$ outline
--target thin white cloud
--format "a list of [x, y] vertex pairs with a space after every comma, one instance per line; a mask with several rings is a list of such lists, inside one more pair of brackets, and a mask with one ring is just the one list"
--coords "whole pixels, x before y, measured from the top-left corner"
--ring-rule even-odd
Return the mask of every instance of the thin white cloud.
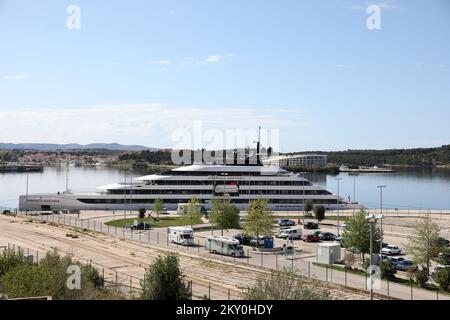
[[15, 75], [7, 75], [3, 76], [3, 79], [6, 80], [10, 80], [17, 81], [25, 79], [29, 78], [28, 77], [28, 75], [24, 74], [19, 74]]
[[237, 55], [233, 53], [228, 53], [226, 54], [213, 54], [208, 56], [205, 61], [207, 63], [215, 63], [223, 61], [226, 58], [236, 57]]
[[297, 110], [275, 108], [271, 109], [243, 108], [224, 108], [174, 107], [164, 103], [143, 103], [145, 104], [101, 105], [92, 107], [23, 109], [11, 111], [0, 111], [0, 136], [3, 142], [37, 142], [60, 143], [76, 142], [80, 143], [101, 142], [116, 142], [128, 144], [139, 144], [158, 147], [174, 147], [176, 143], [170, 139], [174, 133], [181, 128], [192, 130], [196, 124], [201, 123], [203, 127], [218, 130], [256, 128], [260, 125], [264, 128], [281, 128], [292, 127], [299, 128], [306, 125], [303, 113]]
[[147, 64], [158, 65], [167, 65], [171, 62], [169, 60], [163, 59], [161, 60], [156, 60], [148, 61]]
[[206, 58], [206, 62], [212, 62], [210, 63], [220, 62], [223, 58], [223, 56], [221, 55], [209, 55], [207, 59]]

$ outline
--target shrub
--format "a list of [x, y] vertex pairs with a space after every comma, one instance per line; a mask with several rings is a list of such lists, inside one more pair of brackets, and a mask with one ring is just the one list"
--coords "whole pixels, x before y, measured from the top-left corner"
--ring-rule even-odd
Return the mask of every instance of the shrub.
[[428, 276], [428, 272], [424, 269], [417, 269], [415, 272], [414, 276], [417, 283], [421, 287], [425, 287], [425, 285], [428, 281], [429, 280]]
[[180, 268], [177, 254], [170, 253], [162, 257], [158, 257], [155, 261], [149, 268], [144, 278], [141, 282], [142, 291], [141, 295], [141, 299], [146, 300], [191, 300], [191, 294], [189, 286], [185, 282], [185, 277]]
[[140, 208], [139, 211], [139, 219], [143, 219], [145, 218], [146, 210], [145, 208]]
[[396, 271], [396, 270], [392, 262], [391, 261], [383, 260], [385, 261], [381, 261], [379, 265], [381, 273], [381, 276], [384, 278], [391, 278], [395, 277]]
[[450, 273], [448, 269], [444, 268], [440, 270], [439, 270], [435, 273], [433, 277], [434, 279], [439, 285], [443, 290], [448, 290], [450, 283]]
[[280, 271], [272, 271], [270, 275], [258, 278], [255, 285], [247, 288], [247, 290], [243, 295], [244, 300], [331, 300], [328, 290], [322, 287], [319, 282], [308, 279], [300, 274], [299, 272], [288, 268], [284, 268]]

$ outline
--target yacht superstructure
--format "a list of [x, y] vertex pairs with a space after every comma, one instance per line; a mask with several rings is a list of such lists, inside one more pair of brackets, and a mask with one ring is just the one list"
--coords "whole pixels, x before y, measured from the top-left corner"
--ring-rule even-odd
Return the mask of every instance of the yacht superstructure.
[[[162, 199], [167, 210], [176, 210], [179, 203], [186, 203], [192, 198], [196, 198], [207, 210], [211, 205], [211, 200], [215, 197], [229, 197], [230, 201], [240, 210], [246, 210], [252, 200], [262, 198], [267, 199], [272, 210], [302, 210], [305, 201], [309, 199], [316, 204], [324, 205], [327, 209], [337, 209], [338, 203], [338, 197], [321, 187], [314, 185], [309, 181], [298, 174], [292, 173], [278, 167], [268, 167], [257, 165], [191, 165], [173, 169], [169, 174], [156, 174], [139, 177], [128, 183], [120, 183], [99, 187], [100, 191], [96, 193], [76, 194], [66, 193], [52, 194], [33, 194], [20, 196], [19, 209], [32, 211], [69, 210], [137, 210], [142, 207], [151, 210], [154, 202], [157, 198]], [[351, 204], [339, 198], [339, 205], [341, 209], [348, 208]]]

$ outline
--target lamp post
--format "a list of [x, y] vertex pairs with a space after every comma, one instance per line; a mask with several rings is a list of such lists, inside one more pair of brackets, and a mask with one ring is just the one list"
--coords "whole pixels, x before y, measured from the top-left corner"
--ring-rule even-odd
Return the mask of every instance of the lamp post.
[[29, 171], [27, 167], [26, 170], [26, 203], [27, 201], [26, 210], [26, 215], [28, 215], [29, 211]]
[[126, 187], [127, 177], [127, 173], [125, 170], [124, 179], [125, 177], [124, 182], [124, 189], [123, 187], [124, 195], [124, 224], [126, 221], [126, 190], [127, 192]]
[[133, 211], [132, 212], [133, 208], [132, 210], [133, 204], [133, 167], [131, 167], [130, 172], [130, 215], [132, 215]]
[[340, 180], [341, 182], [342, 178], [336, 178], [337, 182], [337, 217], [337, 235], [339, 238], [340, 234], [340, 225], [339, 221], [340, 207]]
[[[377, 187], [380, 191], [380, 215], [383, 216], [383, 189], [388, 187], [385, 185], [378, 185]], [[383, 229], [382, 218], [380, 221], [380, 251], [379, 253], [381, 258], [381, 252], [383, 244]]]
[[372, 267], [374, 265], [373, 262], [373, 225], [377, 223], [378, 220], [381, 220], [385, 217], [382, 215], [375, 215], [371, 214], [367, 216], [366, 215], [365, 219], [368, 224], [369, 222], [370, 228], [370, 268], [369, 266], [370, 272], [370, 300], [373, 300], [373, 275], [374, 271]]

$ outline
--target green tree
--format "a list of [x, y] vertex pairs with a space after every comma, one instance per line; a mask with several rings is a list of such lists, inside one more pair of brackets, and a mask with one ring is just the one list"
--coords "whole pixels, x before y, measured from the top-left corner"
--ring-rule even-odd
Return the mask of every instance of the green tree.
[[153, 212], [156, 212], [158, 219], [160, 215], [164, 210], [164, 203], [162, 199], [158, 197], [155, 201], [153, 205]]
[[166, 254], [168, 255], [158, 257], [152, 265], [151, 264], [145, 275], [144, 280], [141, 280], [142, 293], [141, 294], [141, 299], [146, 300], [189, 300], [192, 298], [189, 286], [185, 282], [185, 277], [181, 271], [179, 264], [178, 256], [172, 253]]
[[[355, 252], [362, 254], [362, 257], [364, 261], [365, 254], [370, 252], [370, 225], [366, 222], [366, 218], [367, 214], [365, 210], [361, 210], [355, 213], [347, 220], [346, 225], [342, 237], [343, 237], [342, 242], [344, 247]], [[373, 235], [373, 252], [378, 254], [380, 245], [380, 229], [374, 226]]]
[[[379, 267], [381, 272], [381, 276], [384, 278], [394, 278], [397, 271], [396, 271], [395, 267], [392, 262], [387, 260], [384, 260], [379, 263]], [[370, 266], [370, 261], [369, 264]]]
[[192, 198], [182, 212], [181, 220], [183, 224], [190, 224], [192, 228], [194, 224], [194, 223], [199, 220], [201, 219], [201, 214], [199, 201], [197, 199], [193, 198]]
[[247, 290], [243, 295], [243, 300], [330, 300], [330, 296], [327, 290], [321, 287], [319, 283], [315, 281], [302, 276], [299, 272], [286, 267], [279, 271], [272, 271], [270, 275], [258, 278], [255, 285], [247, 288]]
[[311, 211], [313, 210], [314, 206], [314, 204], [312, 200], [306, 200], [304, 204], [304, 208], [305, 216], [309, 216]]
[[326, 209], [323, 205], [319, 205], [319, 206], [314, 207], [314, 211], [315, 219], [317, 219], [318, 223], [325, 219], [325, 215]]
[[212, 202], [211, 218], [210, 219], [212, 224], [215, 225], [221, 229], [223, 236], [223, 230], [225, 229], [227, 230], [239, 227], [239, 210], [233, 205], [231, 203], [229, 199], [221, 198], [214, 198]]
[[439, 254], [444, 251], [444, 246], [438, 242], [439, 236], [440, 228], [437, 224], [433, 222], [429, 216], [424, 217], [416, 225], [413, 231], [412, 235], [408, 236], [409, 242], [406, 246], [406, 251], [413, 256], [414, 262], [418, 264], [425, 264], [427, 268], [427, 274], [429, 274], [431, 260], [439, 257]]
[[440, 288], [444, 290], [448, 290], [450, 283], [450, 272], [447, 268], [443, 268], [439, 270], [433, 275], [433, 279], [439, 284]]
[[268, 200], [264, 199], [257, 199], [250, 202], [250, 207], [244, 226], [244, 233], [250, 236], [258, 237], [271, 235], [273, 231], [273, 220], [274, 218], [273, 213], [268, 207]]
[[146, 209], [144, 208], [140, 208], [139, 211], [139, 219], [144, 219], [145, 217]]
[[418, 283], [420, 287], [425, 287], [426, 283], [428, 282], [429, 278], [427, 270], [421, 269], [417, 269], [414, 273], [415, 279], [417, 283]]

